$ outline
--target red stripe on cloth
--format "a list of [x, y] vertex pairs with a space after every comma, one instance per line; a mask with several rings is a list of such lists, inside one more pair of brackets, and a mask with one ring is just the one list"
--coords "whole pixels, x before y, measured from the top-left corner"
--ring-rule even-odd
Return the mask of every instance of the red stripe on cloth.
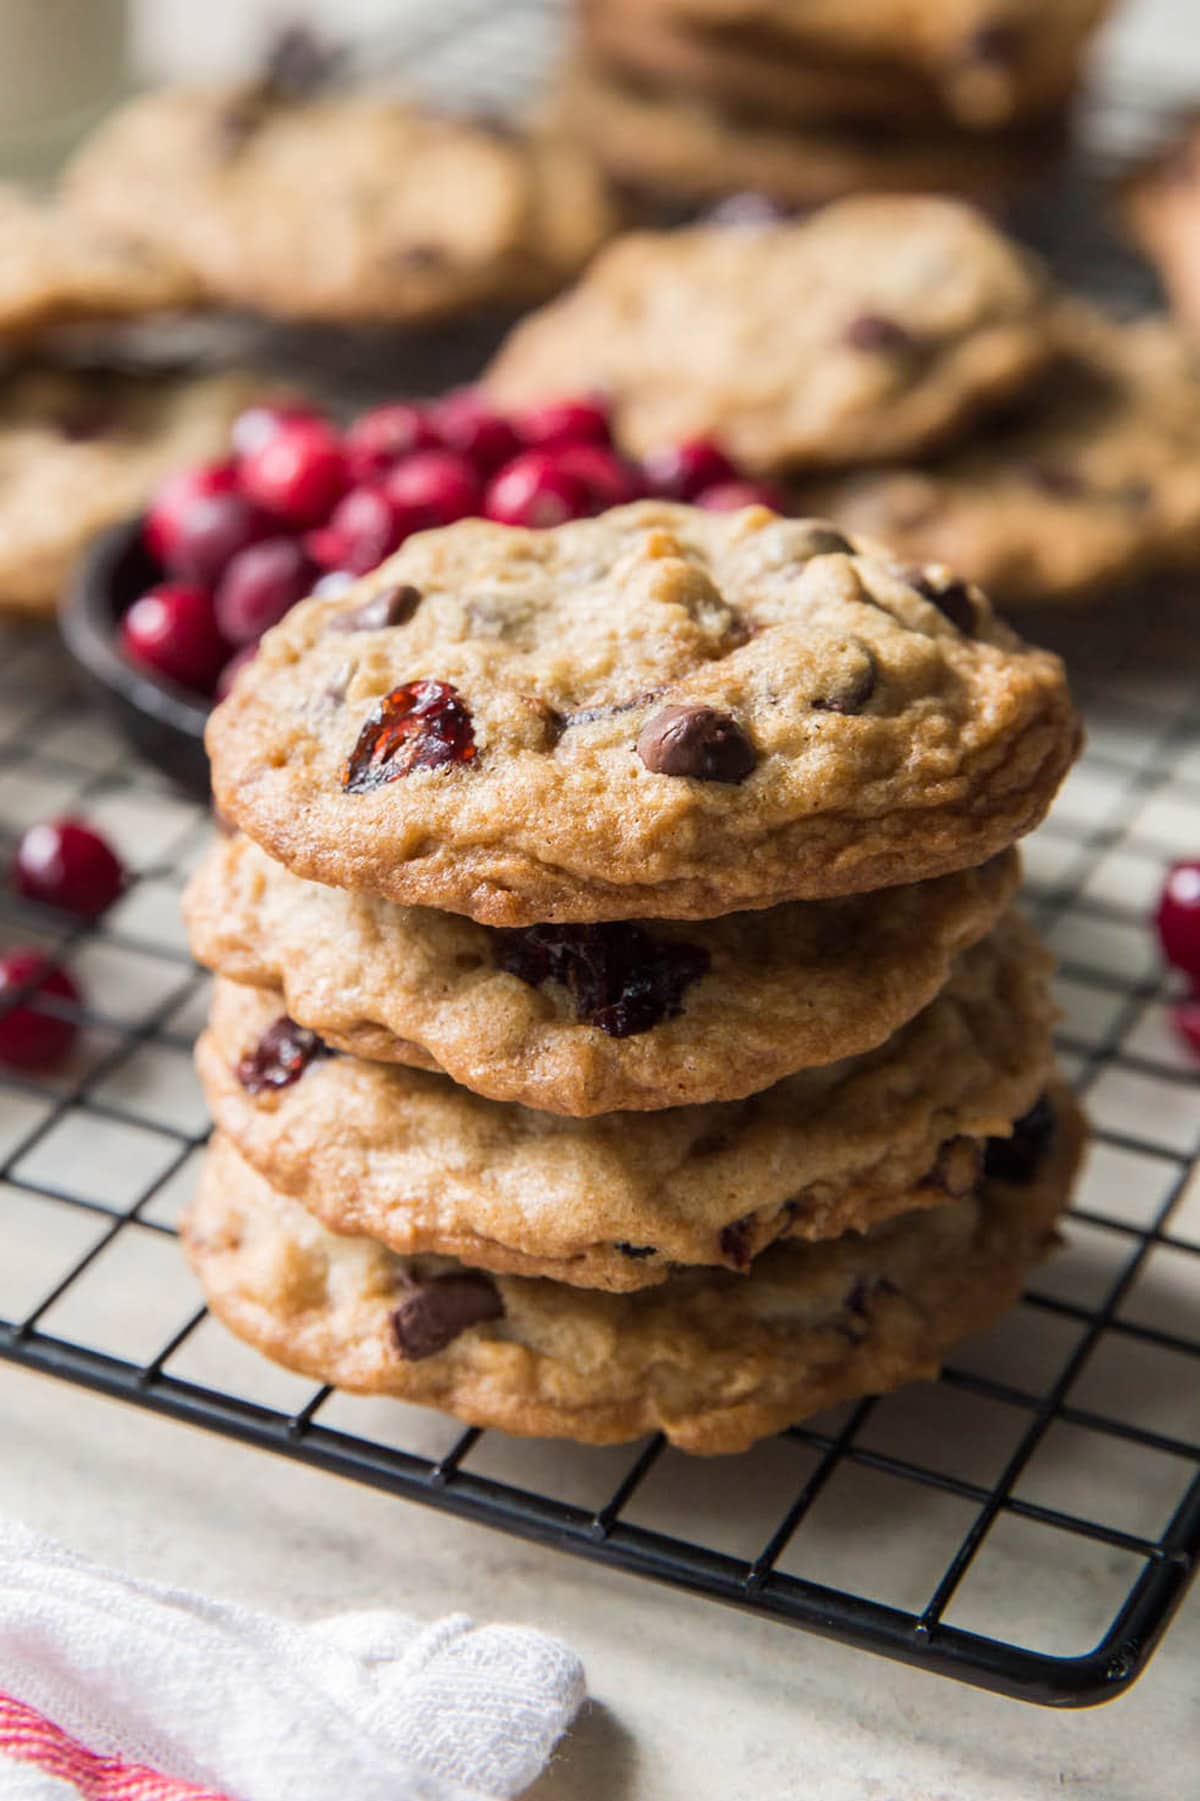
[[0, 1755], [32, 1764], [47, 1774], [72, 1784], [85, 1801], [230, 1801], [229, 1797], [199, 1786], [165, 1776], [142, 1765], [130, 1764], [119, 1758], [101, 1756], [88, 1749], [34, 1709], [0, 1691]]

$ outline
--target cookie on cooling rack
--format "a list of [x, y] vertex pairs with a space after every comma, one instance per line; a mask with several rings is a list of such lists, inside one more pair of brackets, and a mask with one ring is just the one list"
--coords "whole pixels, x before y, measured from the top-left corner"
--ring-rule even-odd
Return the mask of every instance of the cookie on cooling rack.
[[499, 930], [428, 908], [407, 908], [296, 878], [242, 836], [217, 842], [192, 882], [184, 904], [193, 954], [223, 976], [282, 995], [282, 1012], [335, 1048], [376, 1060], [441, 1068], [457, 1082], [494, 1099], [577, 1116], [737, 1099], [801, 1069], [873, 1049], [937, 994], [956, 955], [990, 931], [1011, 899], [1019, 877], [1018, 855], [1010, 851], [978, 869], [845, 900], [805, 903], [684, 925], [619, 923]]
[[433, 113], [382, 95], [280, 89], [269, 81], [248, 87], [205, 89], [167, 88], [133, 99], [86, 144], [66, 177], [67, 202], [80, 217], [173, 259], [188, 270], [210, 300], [287, 319], [398, 323], [437, 319], [486, 304], [516, 305], [549, 295], [571, 276], [617, 223], [606, 184], [583, 151], [548, 135], [527, 136], [497, 125]]
[[1065, 305], [1056, 327], [1060, 353], [1029, 399], [990, 423], [978, 439], [931, 463], [857, 473], [802, 489], [800, 501], [828, 512], [847, 528], [876, 535], [904, 558], [950, 562], [1005, 607], [1081, 599], [1150, 572], [1195, 568], [1200, 558], [1200, 350], [1165, 319], [1118, 323], [1079, 303]]
[[1024, 922], [1012, 917], [958, 960], [946, 985], [928, 1007], [871, 1053], [796, 1074], [745, 1101], [576, 1120], [482, 1098], [434, 1073], [327, 1053], [316, 1035], [285, 1018], [280, 995], [219, 982], [210, 1027], [197, 1049], [202, 1082], [217, 1125], [272, 1185], [302, 1201], [333, 1230], [375, 1236], [401, 1252], [438, 1251], [489, 1267], [617, 1290], [661, 1282], [673, 1264], [716, 1264], [742, 1270], [778, 1236], [830, 1237], [915, 1206], [941, 1204], [973, 1179], [974, 1141], [1003, 1131], [1030, 1106], [1045, 1081], [1050, 1059], [1049, 960]]
[[215, 796], [224, 815], [300, 876], [410, 904], [434, 906], [500, 925], [700, 917], [926, 879], [986, 861], [1039, 821], [1077, 750], [1078, 725], [1058, 658], [1024, 645], [945, 569], [899, 571], [889, 556], [811, 521], [782, 519], [760, 507], [729, 515], [649, 501], [540, 533], [473, 521], [413, 537], [395, 557], [342, 596], [305, 602], [272, 631], [208, 726]]
[[52, 614], [76, 555], [96, 532], [141, 509], [160, 480], [175, 468], [226, 454], [232, 421], [263, 386], [243, 376], [170, 377], [46, 368], [25, 368], [0, 378], [0, 613]]
[[288, 1367], [341, 1388], [436, 1406], [477, 1425], [601, 1444], [660, 1430], [684, 1450], [728, 1453], [838, 1401], [932, 1375], [954, 1341], [987, 1325], [1016, 1299], [1027, 1272], [1054, 1241], [1055, 1222], [1066, 1205], [1081, 1146], [1082, 1121], [1068, 1091], [1056, 1086], [1020, 1140], [1020, 1156], [1005, 1142], [1003, 1167], [957, 1201], [823, 1244], [775, 1247], [745, 1276], [697, 1270], [633, 1295], [602, 1294], [517, 1276], [494, 1276], [448, 1260], [400, 1258], [376, 1243], [327, 1233], [303, 1208], [274, 1190], [218, 1136], [183, 1228], [185, 1247], [211, 1307], [237, 1334]]
[[607, 248], [572, 292], [515, 327], [484, 379], [499, 404], [521, 406], [592, 386], [610, 397], [617, 439], [637, 455], [699, 436], [714, 436], [744, 467], [761, 473], [870, 460], [923, 449], [961, 429], [974, 413], [1026, 385], [1051, 354], [1049, 285], [1041, 267], [971, 208], [943, 198], [869, 196], [842, 200], [804, 221], [766, 223], [751, 229], [712, 223], [672, 232], [627, 234]]

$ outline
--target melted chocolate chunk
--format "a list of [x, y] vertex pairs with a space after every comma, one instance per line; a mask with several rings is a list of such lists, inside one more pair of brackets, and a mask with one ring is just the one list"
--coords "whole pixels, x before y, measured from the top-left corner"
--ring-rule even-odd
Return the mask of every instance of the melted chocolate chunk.
[[924, 598], [930, 601], [953, 625], [967, 636], [973, 635], [975, 623], [975, 612], [968, 584], [955, 578], [941, 584], [926, 570], [916, 567], [903, 572], [905, 580]]
[[235, 1072], [238, 1080], [248, 1092], [255, 1095], [285, 1088], [297, 1082], [312, 1062], [331, 1054], [316, 1033], [283, 1016], [269, 1027], [253, 1050], [240, 1059]]
[[685, 989], [707, 972], [710, 957], [704, 948], [674, 940], [656, 940], [636, 924], [611, 922], [587, 925], [536, 925], [526, 928], [501, 928], [496, 931], [496, 962], [501, 969], [534, 987], [553, 980], [567, 988], [580, 1021], [595, 1026], [616, 1039], [637, 1035], [682, 1012]]
[[1026, 1114], [1016, 1121], [1010, 1137], [992, 1137], [987, 1140], [984, 1157], [984, 1173], [988, 1179], [1018, 1185], [1025, 1185], [1033, 1180], [1054, 1142], [1057, 1122], [1049, 1096], [1043, 1095]]
[[845, 342], [851, 347], [860, 351], [890, 355], [905, 354], [913, 348], [913, 339], [907, 329], [886, 315], [865, 312], [851, 320], [845, 331]]
[[635, 1245], [625, 1241], [615, 1241], [614, 1249], [622, 1255], [631, 1260], [643, 1260], [656, 1254], [656, 1247]]
[[410, 622], [422, 598], [421, 591], [409, 584], [401, 584], [382, 590], [358, 606], [336, 616], [330, 623], [330, 630], [345, 632], [356, 632], [394, 627]]
[[427, 679], [397, 687], [381, 699], [366, 722], [342, 772], [342, 787], [347, 793], [362, 794], [416, 771], [472, 762], [477, 755], [470, 713], [458, 692], [449, 684]]
[[753, 770], [758, 759], [747, 735], [732, 717], [705, 705], [669, 706], [646, 723], [638, 739], [637, 752], [646, 768], [653, 773], [733, 784], [742, 782]]
[[815, 523], [808, 526], [805, 536], [805, 542], [802, 554], [805, 560], [829, 554], [853, 554], [853, 546], [843, 534], [831, 526]]
[[399, 1355], [407, 1361], [418, 1361], [439, 1353], [471, 1326], [504, 1317], [504, 1306], [499, 1292], [492, 1279], [480, 1271], [449, 1272], [413, 1284], [403, 1295], [390, 1320]]
[[721, 1256], [729, 1264], [741, 1271], [748, 1270], [751, 1264], [754, 1233], [754, 1215], [746, 1215], [724, 1227], [719, 1234], [718, 1241]]
[[864, 643], [852, 647], [860, 653], [858, 661], [842, 675], [826, 693], [813, 699], [811, 705], [816, 710], [851, 715], [861, 712], [875, 692], [878, 684], [878, 665], [873, 653]]

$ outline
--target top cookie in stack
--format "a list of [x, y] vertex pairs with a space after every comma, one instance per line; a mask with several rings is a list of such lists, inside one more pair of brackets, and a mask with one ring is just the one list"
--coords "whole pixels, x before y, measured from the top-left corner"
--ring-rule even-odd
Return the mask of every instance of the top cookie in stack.
[[358, 599], [313, 599], [276, 628], [209, 727], [214, 789], [219, 809], [296, 875], [393, 901], [454, 911], [493, 925], [713, 916], [918, 881], [981, 864], [1038, 823], [1076, 750], [1078, 730], [1057, 659], [1021, 644], [979, 596], [942, 569], [899, 570], [887, 555], [813, 522], [781, 519], [761, 508], [727, 516], [649, 502], [541, 534], [474, 522], [419, 536], [362, 586]]
[[855, 6], [817, 0], [581, 0], [575, 61], [565, 80], [560, 114], [622, 181], [687, 200], [702, 200], [748, 188], [790, 204], [809, 204], [856, 188], [939, 189], [1003, 196], [1044, 156], [1074, 90], [1088, 39], [1109, 8], [1105, 0], [862, 0]]

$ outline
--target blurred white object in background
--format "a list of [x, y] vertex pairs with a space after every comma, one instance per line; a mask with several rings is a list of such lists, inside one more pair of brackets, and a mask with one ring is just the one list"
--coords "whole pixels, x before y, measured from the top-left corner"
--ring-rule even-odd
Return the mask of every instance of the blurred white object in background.
[[0, 158], [7, 170], [37, 173], [51, 165], [120, 93], [125, 71], [126, 0], [0, 0]]

